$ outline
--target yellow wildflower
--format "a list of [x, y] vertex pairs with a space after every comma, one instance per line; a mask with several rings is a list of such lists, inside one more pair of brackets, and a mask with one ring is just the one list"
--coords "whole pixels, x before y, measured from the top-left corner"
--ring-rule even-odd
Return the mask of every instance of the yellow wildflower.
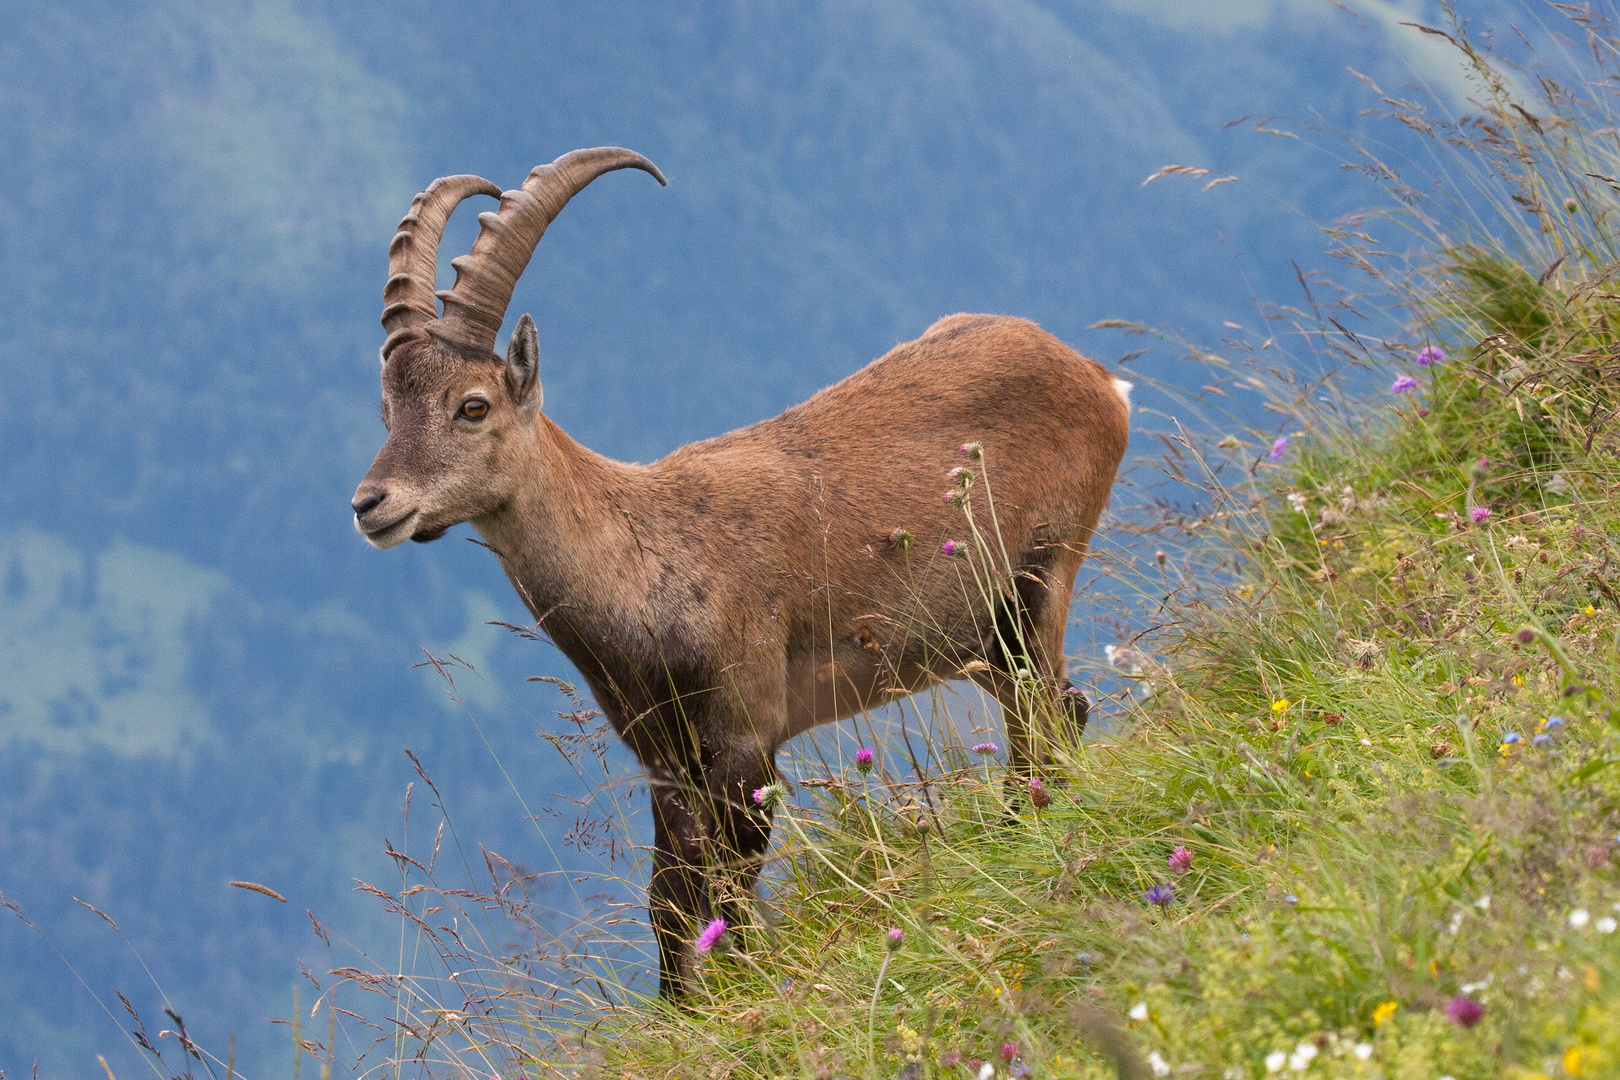
[[1562, 1063], [1567, 1074], [1574, 1076], [1582, 1075], [1583, 1057], [1582, 1048], [1578, 1046], [1572, 1046], [1563, 1053]]
[[1274, 700], [1271, 705], [1271, 709], [1275, 713], [1281, 714], [1289, 708], [1291, 704], [1290, 700], [1285, 697]]
[[1394, 1013], [1399, 1007], [1399, 1002], [1392, 1000], [1377, 1005], [1373, 1011], [1372, 1017], [1375, 1026], [1382, 1026]]
[[1595, 607], [1590, 603], [1584, 607], [1582, 614], [1591, 615], [1595, 614]]

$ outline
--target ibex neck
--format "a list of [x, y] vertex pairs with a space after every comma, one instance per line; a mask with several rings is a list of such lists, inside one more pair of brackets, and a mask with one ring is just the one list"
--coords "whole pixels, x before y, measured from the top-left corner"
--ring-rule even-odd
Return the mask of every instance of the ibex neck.
[[639, 553], [633, 520], [645, 512], [648, 467], [612, 461], [581, 446], [542, 414], [535, 420], [535, 437], [510, 502], [474, 525], [498, 555], [506, 572], [536, 618], [565, 607], [579, 613], [638, 607], [646, 594], [647, 569]]

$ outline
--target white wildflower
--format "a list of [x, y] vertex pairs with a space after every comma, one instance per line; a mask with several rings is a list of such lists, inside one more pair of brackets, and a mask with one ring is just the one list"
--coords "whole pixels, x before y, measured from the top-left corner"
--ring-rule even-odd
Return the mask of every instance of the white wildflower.
[[1155, 1077], [1165, 1077], [1171, 1074], [1171, 1067], [1157, 1051], [1152, 1051], [1148, 1056], [1148, 1062]]
[[995, 1073], [995, 1066], [991, 1063], [985, 1062], [981, 1067], [977, 1075], [976, 1080], [993, 1080]]
[[1605, 934], [1613, 934], [1620, 924], [1613, 916], [1605, 916], [1598, 919], [1595, 924], [1595, 929], [1599, 932]]
[[1128, 1015], [1131, 1020], [1136, 1021], [1143, 1021], [1148, 1018], [1149, 1012], [1146, 1002], [1138, 1002], [1129, 1010]]
[[1356, 1045], [1353, 1050], [1354, 1055], [1358, 1060], [1365, 1061], [1369, 1060], [1373, 1053], [1374, 1048], [1371, 1043], [1361, 1042]]
[[1292, 492], [1287, 496], [1287, 500], [1290, 506], [1295, 512], [1306, 513], [1306, 499], [1303, 494], [1296, 492]]
[[1274, 1051], [1265, 1057], [1265, 1062], [1268, 1072], [1276, 1072], [1280, 1070], [1287, 1059], [1288, 1055], [1283, 1051]]
[[1590, 920], [1590, 914], [1588, 910], [1584, 908], [1578, 908], [1569, 913], [1568, 919], [1569, 925], [1576, 930], [1584, 929]]
[[1449, 924], [1449, 933], [1456, 935], [1459, 931], [1465, 915], [1464, 911], [1457, 911], [1452, 917]]
[[1489, 911], [1491, 902], [1491, 898], [1488, 894], [1482, 896], [1474, 902], [1474, 907], [1483, 912]]

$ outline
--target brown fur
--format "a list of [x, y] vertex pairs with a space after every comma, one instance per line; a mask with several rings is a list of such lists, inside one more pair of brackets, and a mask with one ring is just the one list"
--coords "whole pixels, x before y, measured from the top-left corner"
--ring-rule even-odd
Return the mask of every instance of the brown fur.
[[[1031, 768], [1047, 761], [1049, 732], [1031, 731], [1030, 721], [1068, 714], [1075, 730], [1084, 725], [1085, 705], [1063, 676], [1062, 643], [1073, 584], [1127, 443], [1128, 407], [1108, 372], [1024, 319], [956, 314], [778, 417], [683, 448], [648, 466], [612, 462], [576, 444], [540, 411], [533, 324], [523, 316], [506, 363], [467, 359], [422, 335], [395, 348], [383, 368], [383, 396], [390, 436], [355, 495], [356, 523], [378, 546], [436, 538], [457, 521], [470, 521], [496, 553], [528, 609], [581, 672], [607, 716], [650, 773], [656, 834], [651, 900], [664, 994], [678, 994], [689, 970], [691, 934], [712, 913], [723, 878], [747, 890], [768, 841], [770, 820], [749, 795], [775, 777], [774, 754], [792, 736], [944, 679], [972, 677], [1002, 701], [1014, 761]], [[971, 540], [962, 509], [946, 504], [950, 468], [973, 468], [972, 508], [991, 550], [958, 559], [940, 553], [944, 539]], [[489, 402], [488, 414], [476, 422], [456, 413], [471, 395]], [[983, 461], [963, 461], [958, 446], [981, 442]], [[909, 551], [889, 542], [896, 527], [916, 537]], [[995, 498], [993, 532], [985, 489]]]

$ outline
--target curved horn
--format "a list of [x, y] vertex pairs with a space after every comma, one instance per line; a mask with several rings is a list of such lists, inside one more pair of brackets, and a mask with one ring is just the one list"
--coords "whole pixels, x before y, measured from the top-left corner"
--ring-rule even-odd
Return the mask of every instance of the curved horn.
[[460, 202], [473, 195], [481, 194], [500, 198], [500, 187], [475, 175], [456, 175], [435, 180], [425, 191], [416, 195], [407, 214], [401, 221], [389, 248], [389, 276], [384, 291], [385, 306], [381, 319], [388, 336], [382, 349], [385, 360], [392, 348], [415, 329], [440, 318], [434, 290], [437, 250], [446, 222]]
[[545, 230], [571, 198], [603, 173], [632, 167], [648, 172], [663, 185], [667, 182], [656, 166], [640, 154], [614, 146], [573, 151], [533, 170], [520, 189], [502, 193], [499, 211], [480, 214], [481, 231], [470, 253], [451, 262], [457, 273], [453, 287], [436, 294], [445, 302], [443, 319], [426, 327], [440, 341], [465, 354], [484, 358], [493, 352], [499, 328], [516, 284]]

